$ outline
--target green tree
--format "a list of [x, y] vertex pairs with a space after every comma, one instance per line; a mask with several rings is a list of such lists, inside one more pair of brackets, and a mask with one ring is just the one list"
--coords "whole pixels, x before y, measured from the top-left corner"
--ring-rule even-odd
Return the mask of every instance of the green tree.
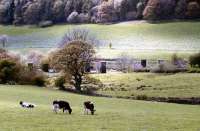
[[198, 54], [195, 54], [189, 57], [191, 58], [189, 58], [190, 64], [193, 68], [194, 67], [197, 66], [195, 67], [200, 67], [200, 53], [196, 53]]

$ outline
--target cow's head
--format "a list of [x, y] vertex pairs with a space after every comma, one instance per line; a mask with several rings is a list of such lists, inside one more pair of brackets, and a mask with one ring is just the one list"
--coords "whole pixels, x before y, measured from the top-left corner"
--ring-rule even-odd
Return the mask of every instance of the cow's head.
[[68, 112], [69, 112], [70, 115], [72, 113], [72, 109], [70, 108]]
[[53, 101], [53, 105], [58, 104], [58, 102], [59, 101], [55, 100]]
[[18, 104], [22, 105], [23, 103], [23, 101], [19, 101], [21, 102]]

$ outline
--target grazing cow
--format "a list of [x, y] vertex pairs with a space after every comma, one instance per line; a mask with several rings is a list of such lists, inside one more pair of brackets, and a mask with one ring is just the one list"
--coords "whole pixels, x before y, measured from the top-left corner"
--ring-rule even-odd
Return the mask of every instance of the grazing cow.
[[63, 109], [63, 113], [65, 113], [68, 109], [69, 114], [73, 113], [72, 112], [72, 110], [68, 102], [64, 101], [59, 101], [55, 100], [54, 102], [53, 100], [53, 111], [57, 113], [59, 109]]
[[84, 107], [85, 111], [84, 109], [84, 115], [85, 113], [88, 114], [88, 109], [90, 111], [93, 116], [95, 114], [93, 113], [97, 110], [94, 110], [94, 103], [90, 101], [86, 101], [85, 103], [84, 101]]
[[26, 108], [33, 108], [37, 105], [29, 103], [21, 101], [20, 101], [19, 105], [20, 103], [21, 107]]

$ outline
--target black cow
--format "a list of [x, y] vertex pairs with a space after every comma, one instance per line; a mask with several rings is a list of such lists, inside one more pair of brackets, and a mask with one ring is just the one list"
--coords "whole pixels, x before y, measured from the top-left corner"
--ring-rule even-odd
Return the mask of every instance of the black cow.
[[59, 109], [63, 109], [63, 113], [67, 111], [67, 109], [70, 115], [72, 112], [72, 110], [68, 102], [64, 101], [59, 101], [55, 100], [54, 102], [53, 100], [53, 111], [57, 113]]
[[88, 114], [88, 109], [90, 111], [93, 116], [95, 114], [93, 113], [97, 110], [94, 110], [94, 103], [90, 101], [85, 101], [84, 104], [84, 110], [85, 108], [84, 113]]
[[29, 103], [21, 101], [20, 102], [19, 104], [24, 108], [33, 108], [37, 105]]

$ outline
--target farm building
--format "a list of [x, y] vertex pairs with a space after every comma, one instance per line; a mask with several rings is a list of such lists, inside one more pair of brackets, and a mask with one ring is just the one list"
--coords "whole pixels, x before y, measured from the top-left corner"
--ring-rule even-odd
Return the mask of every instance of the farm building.
[[[96, 59], [88, 65], [87, 70], [87, 72], [96, 73], [106, 73], [108, 71], [128, 71], [128, 70], [132, 71], [149, 70], [158, 65], [166, 63], [170, 63], [170, 61], [168, 60], [157, 60], [137, 59], [125, 60], [118, 58], [116, 59]], [[186, 69], [188, 66], [188, 62], [186, 61], [181, 61], [181, 60], [177, 62], [176, 67], [179, 69]]]
[[95, 73], [106, 73], [108, 71], [113, 70], [117, 71], [121, 71], [129, 69], [135, 71], [133, 70], [144, 69], [149, 69], [159, 64], [159, 61], [153, 60], [144, 60], [134, 59], [130, 61], [126, 60], [118, 59], [95, 59], [90, 65], [91, 69], [90, 67], [90, 72]]

